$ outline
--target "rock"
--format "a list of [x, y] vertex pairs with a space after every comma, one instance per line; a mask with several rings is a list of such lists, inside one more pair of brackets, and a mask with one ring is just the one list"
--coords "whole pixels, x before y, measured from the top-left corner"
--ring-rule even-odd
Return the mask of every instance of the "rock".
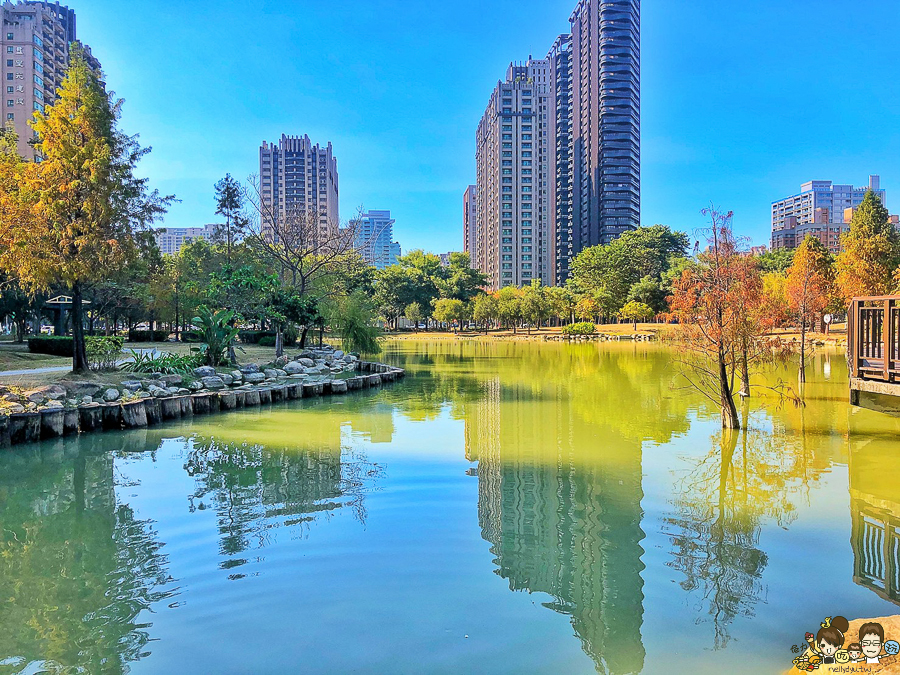
[[3, 400], [16, 403], [20, 402], [21, 398], [17, 395], [12, 393], [7, 393], [2, 396]]
[[283, 378], [287, 377], [287, 373], [285, 370], [281, 369], [276, 369], [279, 378]]
[[199, 391], [203, 388], [203, 384], [201, 382], [197, 381], [192, 381], [187, 385], [190, 390], [195, 392]]
[[159, 398], [167, 395], [167, 391], [163, 388], [156, 385], [150, 385], [146, 391], [153, 397]]
[[333, 354], [333, 358], [336, 359], [341, 359], [345, 356], [345, 352], [341, 350], [336, 350]]
[[166, 390], [169, 395], [170, 395], [174, 396], [179, 394], [180, 390], [178, 387], [170, 387]]
[[152, 396], [149, 391], [139, 391], [141, 392], [137, 392], [137, 396], [142, 399], [152, 398]]
[[194, 369], [194, 375], [202, 380], [204, 378], [211, 377], [215, 377], [217, 374], [215, 368], [208, 366], [204, 366]]
[[219, 376], [222, 380], [223, 382], [226, 386], [230, 386], [233, 384], [234, 380], [232, 376], [228, 374], [220, 374]]
[[240, 371], [245, 377], [249, 374], [257, 374], [261, 372], [261, 370], [258, 364], [247, 364], [239, 369]]
[[342, 360], [346, 363], [351, 365], [354, 361], [354, 357], [351, 355], [345, 355]]
[[258, 372], [254, 373], [245, 374], [244, 379], [246, 383], [251, 384], [257, 384], [265, 381], [266, 377], [263, 373]]
[[315, 357], [314, 353], [308, 350], [304, 350], [306, 351], [301, 352], [297, 358], [299, 360], [306, 359], [310, 359], [310, 360]]
[[284, 354], [283, 356], [276, 358], [273, 365], [277, 369], [283, 368], [286, 364], [290, 362], [290, 358]]
[[299, 362], [290, 362], [284, 366], [284, 372], [288, 375], [295, 375], [302, 374], [306, 372], [306, 368]]
[[268, 379], [277, 379], [278, 377], [278, 373], [279, 372], [274, 369], [266, 369], [264, 370], [265, 378]]
[[189, 389], [185, 388], [181, 387], [183, 388], [177, 388], [177, 394], [181, 396], [187, 395], [191, 393]]
[[9, 414], [24, 413], [26, 408], [20, 404], [16, 403], [5, 409]]
[[127, 390], [133, 392], [139, 391], [144, 387], [140, 381], [122, 381], [122, 387]]
[[120, 393], [117, 389], [109, 388], [104, 391], [103, 395], [103, 399], [107, 402], [112, 402], [117, 401], [120, 397]]
[[215, 376], [209, 376], [207, 377], [203, 377], [201, 381], [204, 387], [211, 390], [217, 390], [225, 388], [225, 384], [221, 377]]
[[69, 395], [74, 397], [83, 396], [90, 396], [92, 397], [98, 395], [102, 389], [101, 385], [91, 382], [74, 382], [67, 384], [67, 388]]
[[49, 409], [63, 409], [64, 407], [63, 403], [55, 400], [47, 401], [46, 408]]
[[229, 373], [233, 379], [233, 384], [237, 384], [243, 381], [243, 375], [240, 370], [236, 370]]
[[39, 390], [34, 390], [25, 392], [25, 398], [26, 400], [36, 404], [41, 404], [45, 402], [47, 398], [44, 392]]
[[306, 357], [302, 357], [297, 360], [298, 363], [307, 368], [315, 367], [315, 362], [310, 358]]
[[183, 378], [181, 375], [173, 374], [171, 375], [164, 375], [161, 379], [160, 377], [161, 382], [171, 387], [171, 386], [182, 385]]
[[84, 405], [88, 405], [93, 403], [93, 397], [91, 396], [83, 396], [81, 400], [81, 404]]

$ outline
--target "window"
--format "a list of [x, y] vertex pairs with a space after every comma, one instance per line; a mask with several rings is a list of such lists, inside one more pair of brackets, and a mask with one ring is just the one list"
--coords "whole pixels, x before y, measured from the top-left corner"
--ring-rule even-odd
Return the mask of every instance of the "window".
[[12, 86], [7, 86], [7, 93], [10, 94], [14, 92], [14, 87]]
[[7, 40], [13, 40], [14, 38], [14, 34], [12, 33], [7, 33]]
[[14, 107], [15, 103], [13, 99], [8, 99], [7, 102], [7, 107]]
[[10, 121], [14, 121], [15, 118], [14, 113], [7, 113], [7, 120]]
[[6, 64], [7, 67], [13, 67], [13, 60], [11, 59], [7, 59]]
[[6, 74], [6, 79], [9, 80], [13, 80], [14, 78], [13, 72], [12, 74], [11, 72]]
[[34, 57], [39, 61], [43, 61], [44, 58], [42, 53], [39, 50], [35, 49], [33, 50], [34, 54]]
[[14, 54], [14, 47], [12, 46], [7, 46], [7, 53], [10, 54]]

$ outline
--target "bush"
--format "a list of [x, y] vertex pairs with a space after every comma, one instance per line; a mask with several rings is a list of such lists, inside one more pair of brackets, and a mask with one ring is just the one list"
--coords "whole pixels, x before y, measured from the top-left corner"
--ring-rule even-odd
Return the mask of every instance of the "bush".
[[568, 325], [562, 327], [561, 332], [564, 335], [571, 336], [588, 335], [592, 335], [596, 333], [596, 325], [590, 322], [581, 322]]
[[274, 338], [276, 334], [272, 331], [240, 331], [238, 334], [239, 341], [245, 344], [260, 344], [260, 340], [266, 337], [270, 337]]
[[198, 343], [202, 342], [202, 336], [198, 332], [194, 331], [183, 331], [180, 335], [181, 342], [186, 343]]
[[89, 336], [85, 338], [87, 359], [92, 370], [98, 371], [107, 370], [115, 370], [117, 362], [122, 352], [124, 342], [124, 338], [119, 336]]
[[262, 347], [274, 347], [276, 343], [276, 336], [269, 335], [265, 335], [260, 338], [257, 344]]
[[190, 374], [197, 367], [203, 365], [206, 359], [204, 355], [199, 349], [188, 355], [179, 355], [167, 353], [156, 354], [142, 353], [131, 351], [129, 355], [134, 359], [123, 365], [121, 369], [127, 372], [142, 373], [174, 374], [183, 375]]
[[45, 354], [66, 357], [74, 357], [74, 341], [72, 337], [58, 336], [37, 336], [28, 339], [29, 351], [32, 353]]
[[130, 330], [128, 334], [128, 340], [131, 342], [162, 342], [167, 340], [169, 335], [168, 331], [158, 330], [152, 331], [152, 338], [150, 330]]

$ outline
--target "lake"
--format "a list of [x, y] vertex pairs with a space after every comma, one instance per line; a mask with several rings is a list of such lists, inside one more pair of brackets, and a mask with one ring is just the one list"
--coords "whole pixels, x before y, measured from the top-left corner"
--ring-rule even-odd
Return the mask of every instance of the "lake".
[[[18, 448], [0, 455], [0, 673], [667, 673], [777, 673], [791, 666], [792, 649], [827, 616], [863, 617], [896, 614], [900, 603], [900, 419], [849, 404], [844, 354], [824, 351], [812, 357], [801, 408], [759, 389], [744, 413], [747, 430], [723, 435], [717, 410], [682, 381], [670, 348], [650, 343], [576, 344], [425, 340], [388, 342], [382, 360], [408, 368], [407, 379], [384, 389], [247, 410], [132, 432], [110, 433]], [[796, 371], [775, 371], [765, 381], [796, 383]]]

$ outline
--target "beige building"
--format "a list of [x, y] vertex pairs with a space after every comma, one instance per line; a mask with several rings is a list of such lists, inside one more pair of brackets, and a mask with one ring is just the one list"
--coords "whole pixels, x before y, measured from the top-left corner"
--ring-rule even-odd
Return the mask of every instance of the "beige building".
[[215, 224], [207, 224], [201, 227], [161, 228], [154, 230], [154, 234], [161, 253], [168, 255], [173, 255], [179, 252], [182, 247], [200, 239], [212, 242], [215, 238], [216, 232], [219, 225]]
[[474, 261], [474, 250], [476, 219], [476, 197], [477, 185], [469, 185], [465, 191], [463, 197], [463, 251], [470, 254]]
[[534, 278], [550, 286], [549, 243], [548, 156], [550, 148], [547, 122], [549, 95], [550, 62], [531, 59], [524, 65], [510, 64], [505, 81], [497, 84], [478, 127], [476, 139], [477, 191], [474, 266], [488, 276], [488, 289], [494, 290], [510, 285], [529, 285]]
[[[7, 2], [2, 5], [3, 23], [1, 32], [3, 59], [2, 78], [5, 89], [3, 101], [4, 124], [12, 124], [18, 134], [20, 155], [28, 159], [35, 159], [35, 151], [28, 143], [35, 134], [28, 124], [36, 111], [42, 111], [56, 100], [56, 92], [64, 77], [69, 60], [70, 44], [77, 43], [75, 11], [52, 2]], [[90, 66], [99, 72], [101, 64], [92, 56], [89, 48], [81, 45]]]
[[330, 142], [324, 147], [313, 144], [308, 136], [282, 136], [279, 144], [263, 142], [260, 148], [260, 196], [264, 214], [263, 230], [271, 233], [273, 228], [272, 219], [278, 219], [283, 225], [305, 214], [316, 213], [319, 234], [326, 238], [335, 234], [339, 227], [339, 191], [337, 162]]

